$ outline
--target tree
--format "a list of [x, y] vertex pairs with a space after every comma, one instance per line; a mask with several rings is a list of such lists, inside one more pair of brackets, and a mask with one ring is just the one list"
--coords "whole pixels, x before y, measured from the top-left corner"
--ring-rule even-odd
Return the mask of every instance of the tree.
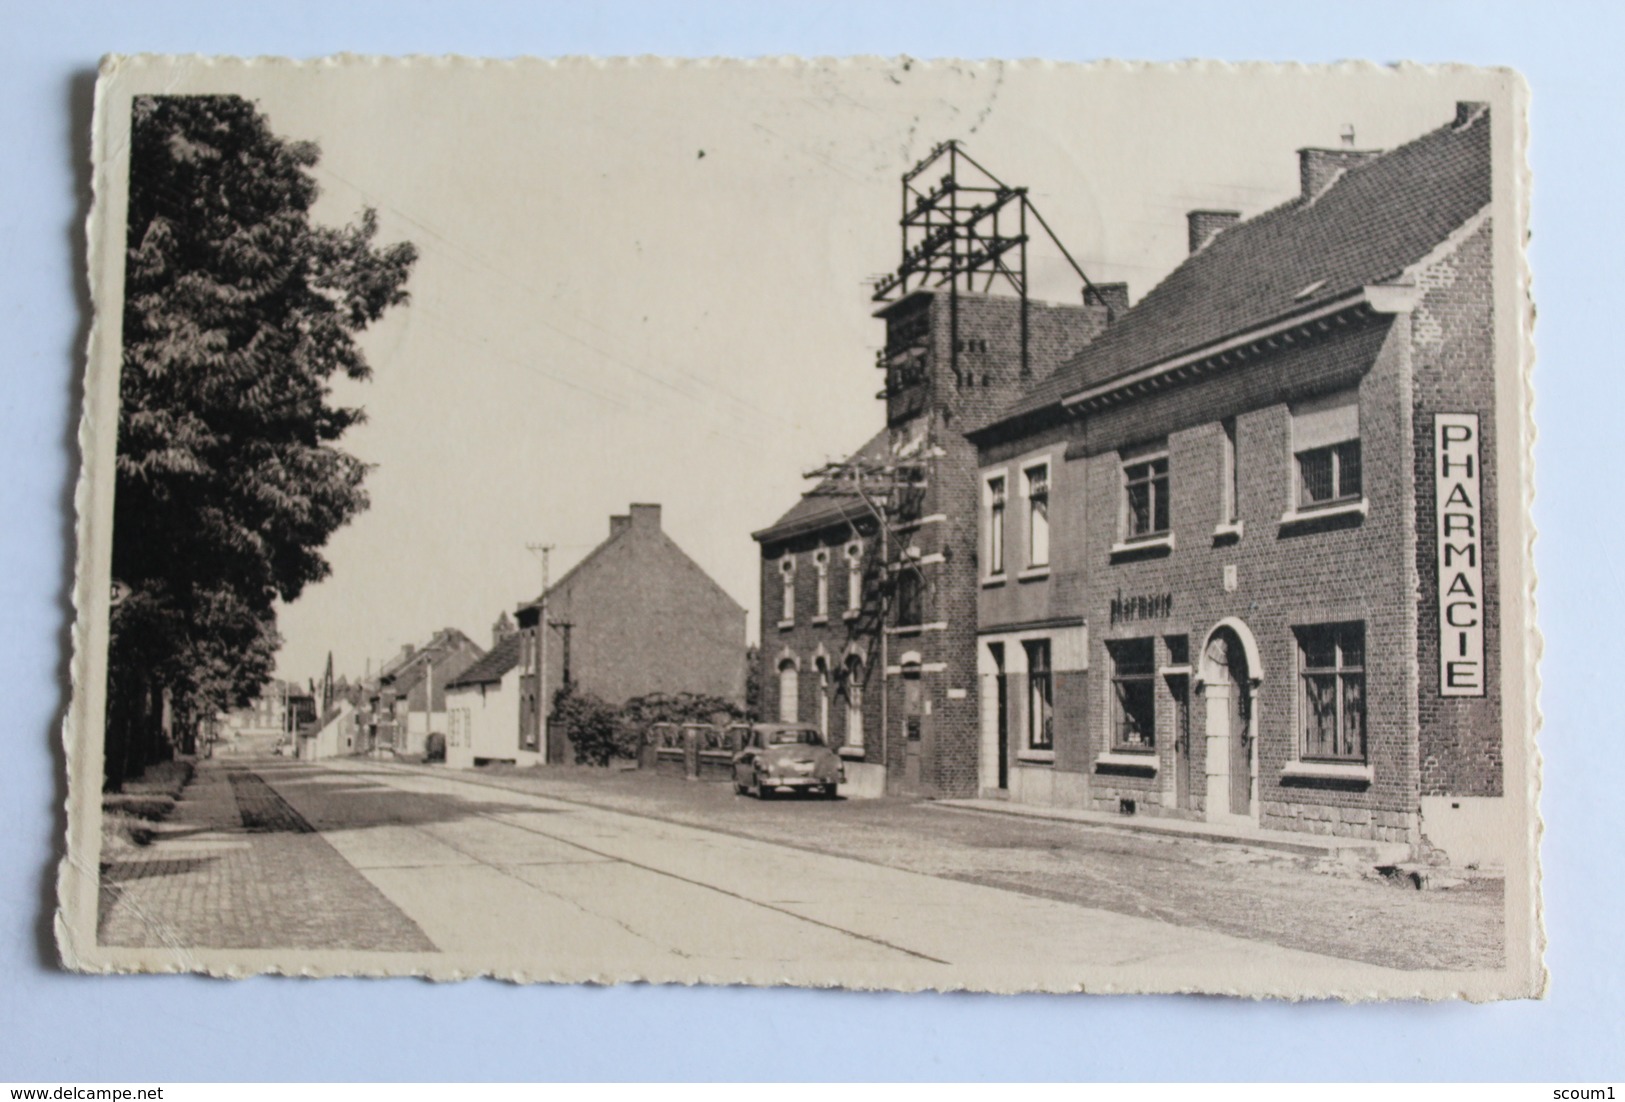
[[745, 659], [746, 663], [745, 690], [745, 715], [752, 720], [759, 720], [763, 718], [761, 707], [763, 695], [760, 647], [753, 643], [747, 646]]
[[251, 103], [237, 96], [137, 97], [133, 107], [112, 574], [121, 594], [111, 624], [107, 737], [108, 781], [115, 785], [169, 751], [161, 720], [180, 732], [214, 711], [247, 703], [268, 680], [278, 644], [274, 602], [292, 600], [331, 569], [321, 551], [332, 534], [366, 507], [364, 463], [334, 446], [365, 412], [332, 404], [330, 382], [337, 373], [361, 381], [371, 376], [356, 335], [408, 297], [405, 286], [417, 252], [410, 243], [376, 246], [376, 212], [364, 209], [356, 224], [335, 228], [312, 223], [317, 146], [279, 138]]

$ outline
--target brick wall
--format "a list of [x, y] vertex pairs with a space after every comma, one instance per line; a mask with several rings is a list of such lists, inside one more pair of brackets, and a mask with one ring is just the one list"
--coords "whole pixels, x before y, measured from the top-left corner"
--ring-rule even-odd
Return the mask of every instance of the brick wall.
[[[711, 694], [743, 703], [745, 667], [745, 611], [661, 531], [654, 507], [634, 507], [632, 520], [623, 534], [607, 543], [551, 589], [547, 609], [550, 622], [569, 623], [570, 676], [581, 689], [614, 704], [651, 692]], [[566, 639], [560, 628], [547, 636], [546, 686], [549, 697], [563, 682]], [[524, 715], [536, 691], [533, 677], [521, 677], [522, 723], [534, 722]], [[535, 633], [536, 612], [522, 609], [520, 622], [526, 632]]]
[[[1414, 689], [1415, 613], [1410, 598], [1411, 423], [1406, 401], [1408, 329], [1402, 321], [1351, 328], [1086, 421], [1086, 442], [1072, 451], [1084, 469], [1082, 494], [1094, 511], [1085, 540], [1087, 593], [1082, 610], [1091, 624], [1091, 715], [1083, 730], [1057, 735], [1086, 741], [1091, 758], [1109, 746], [1113, 699], [1109, 642], [1155, 636], [1158, 666], [1171, 661], [1168, 638], [1183, 638], [1197, 666], [1210, 631], [1231, 616], [1251, 629], [1263, 669], [1254, 704], [1257, 769], [1256, 803], [1264, 826], [1395, 840], [1411, 839], [1417, 798]], [[1370, 784], [1292, 779], [1282, 772], [1296, 758], [1299, 735], [1296, 627], [1358, 620], [1365, 624], [1367, 743], [1373, 778]], [[1294, 475], [1289, 407], [1276, 396], [1340, 386], [1357, 383], [1367, 515], [1313, 526], [1282, 526]], [[1121, 481], [1119, 447], [1160, 437], [1168, 426], [1172, 551], [1113, 559]], [[1172, 696], [1164, 678], [1157, 677], [1157, 773], [1104, 770], [1091, 778], [1091, 800], [1099, 809], [1116, 810], [1121, 799], [1133, 799], [1139, 812], [1173, 810]], [[1214, 537], [1221, 515], [1221, 417], [1236, 417], [1240, 539]], [[1191, 694], [1191, 815], [1203, 810], [1205, 781], [1205, 703]], [[1112, 625], [1110, 601], [1119, 596], [1171, 596], [1166, 617]], [[1226, 567], [1234, 567], [1235, 588], [1226, 589]]]
[[[921, 625], [887, 634], [885, 649], [894, 668], [906, 654], [919, 656], [917, 739], [909, 739], [908, 686], [900, 675], [879, 680], [879, 624], [863, 624], [873, 674], [864, 697], [867, 761], [886, 760], [889, 789], [931, 795], [974, 795], [978, 789], [980, 727], [976, 679], [979, 489], [976, 450], [961, 434], [987, 421], [1088, 342], [1106, 324], [1106, 307], [1029, 303], [1027, 371], [1022, 371], [1020, 302], [1013, 298], [967, 294], [919, 293], [878, 312], [888, 325], [888, 347], [899, 347], [896, 335], [911, 324], [922, 325], [923, 373], [918, 383], [889, 396], [888, 413], [895, 447], [932, 446], [940, 452], [926, 472], [927, 489], [904, 511], [892, 555], [906, 552], [923, 561], [917, 568], [922, 581]], [[854, 642], [854, 627], [832, 617], [828, 624], [814, 624], [812, 555], [818, 546], [834, 547], [851, 536], [838, 525], [826, 532], [786, 540], [764, 539], [761, 576], [763, 711], [769, 719], [778, 715], [778, 666], [786, 656], [798, 657], [801, 718], [816, 720], [818, 683], [812, 660], [819, 647], [834, 656]], [[798, 561], [795, 625], [777, 627], [781, 597], [778, 561], [787, 552]], [[832, 736], [845, 727], [839, 706], [832, 708]], [[882, 690], [889, 730], [881, 728]]]
[[[1418, 623], [1421, 791], [1423, 795], [1497, 796], [1502, 794], [1502, 744], [1496, 446], [1491, 248], [1492, 230], [1488, 220], [1454, 250], [1420, 273], [1423, 296], [1413, 315], [1415, 481], [1418, 519], [1416, 561], [1420, 582]], [[1433, 414], [1477, 412], [1480, 419], [1482, 562], [1487, 697], [1481, 698], [1445, 698], [1439, 695], [1438, 619]]]

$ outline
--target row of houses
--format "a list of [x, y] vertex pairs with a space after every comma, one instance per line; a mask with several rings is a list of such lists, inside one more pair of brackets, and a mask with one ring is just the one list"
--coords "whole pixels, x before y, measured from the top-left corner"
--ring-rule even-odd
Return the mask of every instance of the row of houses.
[[1126, 287], [1088, 285], [1079, 305], [1050, 305], [938, 284], [909, 290], [882, 306], [885, 427], [759, 532], [763, 710], [777, 719], [816, 723], [839, 749], [855, 789], [922, 796], [976, 797], [1469, 850], [1503, 814], [1489, 110], [1464, 102], [1445, 125], [1391, 151], [1299, 150], [1300, 192], [1253, 219], [1210, 209], [1188, 215], [1189, 257], [1130, 309]]
[[443, 746], [448, 765], [467, 768], [493, 763], [532, 765], [575, 760], [566, 732], [544, 721], [560, 688], [616, 704], [653, 693], [703, 693], [742, 707], [746, 680], [746, 612], [664, 532], [660, 504], [633, 504], [626, 514], [610, 516], [608, 537], [540, 596], [497, 615], [487, 648], [451, 626], [437, 631], [422, 645], [407, 645], [376, 672], [343, 692], [327, 693], [320, 720], [304, 726], [298, 744], [301, 758], [376, 753], [419, 757]]

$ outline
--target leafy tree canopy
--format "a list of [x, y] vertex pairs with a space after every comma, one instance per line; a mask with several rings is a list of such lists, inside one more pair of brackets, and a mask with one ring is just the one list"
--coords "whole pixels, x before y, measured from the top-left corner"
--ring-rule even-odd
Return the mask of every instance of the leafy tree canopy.
[[364, 411], [333, 404], [330, 383], [337, 373], [361, 381], [371, 373], [356, 336], [391, 307], [407, 301], [406, 283], [417, 252], [410, 243], [378, 246], [376, 213], [365, 209], [355, 224], [335, 228], [312, 223], [317, 146], [278, 137], [254, 105], [236, 96], [139, 97], [133, 106], [113, 572], [128, 594], [114, 613], [112, 671], [160, 685], [200, 707], [229, 707], [252, 697], [269, 675], [276, 647], [274, 601], [290, 601], [330, 571], [321, 551], [332, 534], [366, 507], [365, 464], [334, 446]]

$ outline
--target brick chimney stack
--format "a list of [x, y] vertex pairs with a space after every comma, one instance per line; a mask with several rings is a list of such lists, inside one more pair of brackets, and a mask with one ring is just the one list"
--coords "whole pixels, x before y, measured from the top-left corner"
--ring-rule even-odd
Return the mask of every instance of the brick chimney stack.
[[618, 535], [630, 525], [631, 519], [629, 515], [611, 515], [610, 520], [610, 537], [612, 538]]
[[1187, 213], [1189, 253], [1193, 255], [1207, 245], [1214, 237], [1239, 221], [1241, 216], [1238, 211], [1214, 210], [1194, 210]]
[[635, 503], [630, 506], [630, 524], [634, 530], [658, 532], [661, 528], [661, 514], [662, 508], [660, 504], [643, 504]]
[[1096, 284], [1085, 290], [1084, 301], [1086, 305], [1103, 306], [1109, 310], [1113, 321], [1119, 318], [1129, 310], [1129, 287], [1125, 281], [1115, 283]]
[[1306, 201], [1312, 201], [1332, 183], [1338, 175], [1380, 155], [1381, 150], [1370, 150], [1305, 148], [1298, 151], [1300, 166], [1301, 198]]

